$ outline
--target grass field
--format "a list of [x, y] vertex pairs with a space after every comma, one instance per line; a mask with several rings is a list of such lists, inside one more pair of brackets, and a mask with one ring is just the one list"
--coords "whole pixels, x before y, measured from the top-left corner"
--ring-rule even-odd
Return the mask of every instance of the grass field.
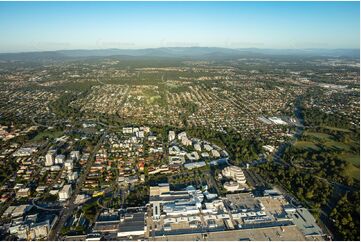
[[324, 142], [323, 145], [328, 148], [335, 150], [344, 151], [348, 151], [350, 150], [350, 146], [346, 144], [340, 142], [332, 141], [327, 141], [329, 142]]
[[[351, 142], [349, 143], [338, 142], [333, 135], [327, 133], [327, 131], [324, 133], [320, 132], [304, 131], [304, 137], [307, 140], [298, 141], [293, 145], [298, 149], [318, 151], [324, 148], [324, 152], [335, 154], [338, 158], [347, 162], [343, 175], [347, 177], [351, 177], [360, 180], [360, 154], [356, 154], [352, 152], [352, 146], [359, 144], [355, 141], [349, 140]], [[324, 126], [322, 127], [330, 130], [334, 130], [342, 132], [351, 132], [350, 130], [337, 128], [333, 127]]]
[[318, 146], [313, 142], [309, 141], [297, 141], [294, 145], [296, 148], [301, 149], [305, 149], [320, 150]]
[[146, 102], [148, 105], [151, 104], [156, 104], [154, 103], [159, 102], [162, 97], [158, 95], [154, 96], [147, 97]]
[[41, 132], [35, 136], [32, 140], [35, 141], [40, 141], [44, 139], [46, 137], [53, 138], [57, 138], [62, 136], [63, 134], [63, 132], [62, 131], [44, 130], [46, 131]]
[[340, 159], [345, 160], [349, 162], [358, 167], [360, 166], [360, 154], [353, 154], [348, 153], [344, 154], [340, 154], [339, 157]]
[[304, 133], [305, 136], [308, 136], [320, 139], [331, 139], [334, 137], [328, 134], [318, 132], [314, 132], [306, 131]]
[[347, 176], [349, 176], [358, 180], [360, 180], [360, 169], [351, 163], [348, 163], [348, 164], [345, 169], [344, 171], [344, 175]]
[[327, 126], [320, 126], [320, 127], [332, 130], [344, 132], [352, 132], [350, 130], [346, 129], [339, 128], [335, 127]]

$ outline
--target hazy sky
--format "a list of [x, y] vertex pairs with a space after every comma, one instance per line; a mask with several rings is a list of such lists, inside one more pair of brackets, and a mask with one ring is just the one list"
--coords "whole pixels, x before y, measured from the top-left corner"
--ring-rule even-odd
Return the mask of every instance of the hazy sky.
[[0, 52], [30, 51], [86, 48], [90, 49], [107, 48], [135, 48], [185, 46], [203, 46], [239, 48], [359, 48], [360, 36], [360, 9], [359, 2], [155, 2], [20, 2], [0, 2]]

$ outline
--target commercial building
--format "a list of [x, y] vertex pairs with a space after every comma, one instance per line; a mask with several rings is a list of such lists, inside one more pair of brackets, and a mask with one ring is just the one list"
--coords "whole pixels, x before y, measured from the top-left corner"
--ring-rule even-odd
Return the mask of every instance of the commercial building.
[[136, 213], [131, 213], [125, 214], [125, 216], [121, 219], [121, 223], [119, 225], [117, 236], [119, 240], [125, 239], [140, 240], [144, 238], [145, 230], [146, 232], [145, 221], [145, 213], [143, 212], [138, 212]]
[[103, 232], [101, 233], [110, 232], [117, 232], [118, 230], [119, 225], [120, 221], [120, 217], [118, 213], [119, 212], [112, 212], [106, 211], [102, 213], [101, 213], [98, 217], [93, 228], [93, 232]]
[[244, 174], [241, 168], [236, 166], [228, 166], [222, 170], [222, 175], [235, 181], [240, 184], [244, 184], [246, 183], [246, 179]]
[[232, 181], [228, 181], [230, 182], [225, 182], [223, 185], [223, 186], [228, 192], [232, 192], [239, 191], [245, 188], [241, 187], [239, 183]]
[[[322, 239], [323, 232], [317, 225], [314, 219], [307, 209], [294, 207], [281, 195], [274, 190], [269, 190], [265, 191], [266, 197], [259, 193], [246, 192], [227, 194], [221, 199], [217, 198], [217, 194], [210, 194], [207, 190], [203, 193], [192, 186], [188, 186], [185, 190], [179, 191], [171, 191], [168, 184], [161, 184], [150, 188], [150, 209], [152, 216], [147, 217], [147, 233], [152, 239], [159, 240], [232, 240], [265, 239], [282, 240], [303, 239], [318, 240]], [[229, 173], [240, 171], [237, 169], [230, 169]], [[238, 186], [240, 184], [234, 181], [232, 182]], [[204, 196], [207, 196], [207, 200], [203, 200]]]
[[61, 169], [62, 168], [58, 165], [53, 165], [50, 167], [50, 171], [60, 171]]
[[194, 189], [185, 191], [170, 191], [169, 184], [160, 184], [160, 186], [150, 188], [150, 203], [152, 207], [153, 211], [153, 219], [157, 220], [160, 219], [161, 214], [163, 213], [167, 215], [177, 215], [194, 214], [198, 213], [202, 202], [204, 197], [202, 193]]
[[53, 227], [58, 220], [58, 216], [54, 214], [47, 214], [44, 216], [38, 216], [38, 214], [32, 214], [34, 215], [29, 215], [24, 218], [20, 218], [12, 221], [11, 225], [10, 223], [9, 233], [17, 237], [22, 240], [47, 240], [50, 232]]
[[321, 238], [324, 234], [320, 227], [317, 224], [315, 219], [309, 211], [305, 208], [297, 208], [295, 209], [289, 209], [285, 210], [287, 214], [288, 217], [292, 219], [293, 223], [298, 227], [305, 236], [307, 238], [312, 238], [316, 237]]
[[5, 211], [3, 214], [4, 217], [10, 217], [15, 218], [23, 216], [25, 214], [30, 211], [33, 207], [34, 206], [30, 205], [24, 204], [25, 205], [13, 206], [9, 206]]

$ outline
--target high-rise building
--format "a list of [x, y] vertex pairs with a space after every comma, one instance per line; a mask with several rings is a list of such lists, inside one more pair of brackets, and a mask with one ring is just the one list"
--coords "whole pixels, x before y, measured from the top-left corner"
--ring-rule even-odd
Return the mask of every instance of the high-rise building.
[[54, 150], [49, 150], [45, 157], [45, 166], [52, 166], [54, 163], [55, 155], [56, 151]]
[[65, 160], [65, 156], [63, 155], [57, 155], [55, 158], [55, 164], [63, 164]]
[[70, 157], [74, 160], [76, 161], [80, 159], [80, 152], [78, 151], [71, 151], [70, 153]]
[[60, 192], [59, 190], [59, 201], [65, 201], [70, 198], [72, 191], [71, 185], [64, 185], [64, 186], [61, 190]]
[[173, 131], [169, 131], [168, 138], [169, 142], [173, 141], [174, 140], [176, 136], [175, 137], [175, 132]]

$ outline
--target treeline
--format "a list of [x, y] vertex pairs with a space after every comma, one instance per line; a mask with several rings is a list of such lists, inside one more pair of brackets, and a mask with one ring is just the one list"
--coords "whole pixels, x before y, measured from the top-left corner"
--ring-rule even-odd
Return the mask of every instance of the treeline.
[[195, 137], [206, 140], [210, 142], [214, 143], [226, 149], [229, 154], [231, 161], [238, 165], [239, 165], [243, 162], [250, 162], [259, 158], [258, 156], [262, 151], [262, 141], [255, 137], [251, 137], [245, 138], [235, 131], [230, 129], [225, 132], [221, 132], [199, 128], [194, 128], [186, 130], [191, 137]]
[[183, 102], [179, 105], [181, 105], [181, 107], [186, 109], [187, 111], [188, 112], [192, 114], [193, 113], [197, 112], [198, 110], [198, 105], [192, 102]]
[[359, 192], [349, 192], [344, 195], [337, 203], [336, 207], [331, 211], [330, 218], [334, 221], [334, 225], [337, 229], [336, 234], [343, 240], [360, 241], [360, 196]]
[[256, 168], [258, 173], [267, 178], [270, 183], [274, 184], [278, 184], [297, 197], [300, 201], [305, 203], [309, 205], [314, 209], [318, 209], [322, 206], [326, 204], [331, 193], [332, 189], [328, 182], [313, 175], [308, 173], [307, 171], [303, 171], [294, 167], [284, 167], [284, 166], [269, 162], [261, 165]]
[[75, 100], [77, 99], [77, 94], [71, 93], [68, 93], [64, 94], [59, 98], [55, 101], [50, 104], [49, 106], [52, 111], [58, 115], [62, 117], [75, 117], [81, 115], [81, 114], [78, 109], [75, 108], [70, 106], [70, 103]]
[[303, 109], [303, 113], [305, 120], [305, 125], [308, 126], [328, 126], [347, 129], [354, 129], [354, 126], [349, 123], [350, 122], [345, 122], [345, 119], [339, 115], [331, 114], [326, 113], [321, 110], [317, 108], [305, 108]]
[[298, 165], [306, 169], [309, 168], [309, 172], [325, 179], [345, 184], [349, 186], [356, 185], [358, 184], [358, 181], [354, 180], [350, 177], [345, 175], [345, 170], [347, 166], [347, 162], [339, 158], [336, 153], [329, 152], [323, 151], [323, 147], [320, 147], [321, 150], [316, 150], [309, 149], [305, 150], [298, 149], [294, 147], [287, 147], [283, 156], [282, 155], [282, 159], [286, 161], [290, 161], [295, 164], [291, 165]]
[[[332, 136], [332, 139], [338, 142], [341, 142], [346, 144], [350, 146], [351, 151], [355, 153], [359, 153], [360, 129], [340, 130], [331, 127], [327, 128], [326, 128], [318, 126], [316, 127], [307, 127], [307, 131], [312, 132], [323, 133]], [[300, 138], [300, 140], [308, 141], [311, 139], [306, 135], [305, 137], [305, 135]], [[312, 137], [312, 139], [317, 141], [318, 142], [322, 142], [325, 141], [321, 138], [316, 137]]]
[[137, 185], [132, 188], [131, 188], [129, 193], [127, 195], [125, 203], [127, 207], [132, 207], [143, 206], [147, 204], [149, 200], [149, 187], [147, 186], [141, 185]]
[[221, 132], [200, 127], [195, 127], [183, 129], [181, 128], [170, 126], [152, 126], [151, 128], [165, 140], [162, 141], [167, 142], [168, 138], [168, 133], [171, 129], [177, 133], [184, 131], [186, 131], [188, 136], [201, 139], [210, 142], [219, 146], [226, 150], [230, 156], [230, 160], [239, 166], [242, 162], [250, 162], [259, 159], [259, 154], [262, 153], [262, 140], [256, 137], [249, 137], [245, 138], [235, 131], [231, 129], [227, 129], [226, 132]]

